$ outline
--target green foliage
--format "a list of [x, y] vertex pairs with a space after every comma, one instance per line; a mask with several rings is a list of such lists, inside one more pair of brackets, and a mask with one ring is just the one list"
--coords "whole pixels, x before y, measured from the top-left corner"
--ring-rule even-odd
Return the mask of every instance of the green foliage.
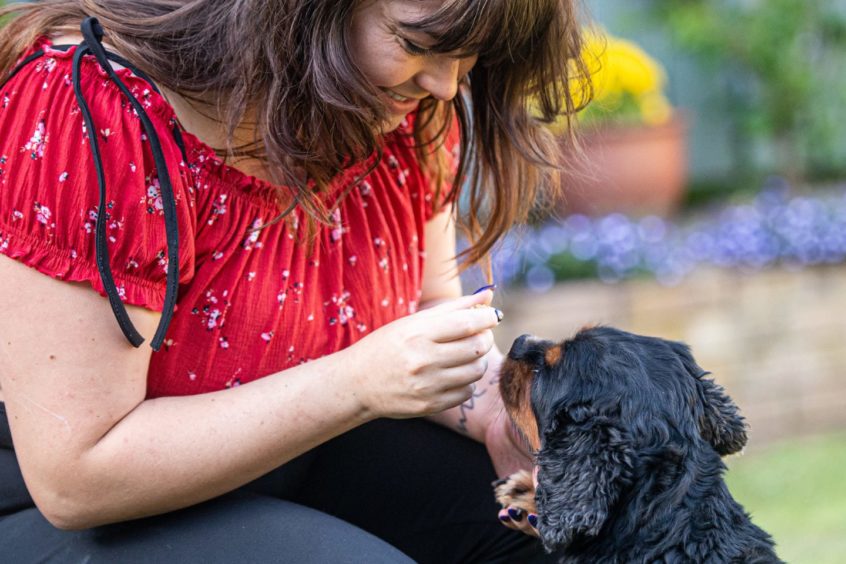
[[777, 552], [782, 559], [795, 564], [829, 564], [842, 563], [846, 554], [846, 482], [843, 478], [843, 469], [846, 465], [846, 434], [811, 439], [795, 439], [757, 453], [727, 459], [729, 470], [727, 479], [731, 492], [752, 516], [754, 522], [769, 532], [777, 543]]
[[735, 118], [749, 135], [772, 140], [778, 151], [775, 166], [790, 177], [801, 177], [807, 172], [837, 163], [842, 171], [846, 171], [843, 161], [843, 121], [846, 116], [846, 74], [841, 71], [846, 55], [846, 6], [831, 0], [649, 0], [651, 21], [667, 31], [678, 46], [697, 57], [712, 71], [728, 72], [734, 79]]
[[556, 281], [583, 280], [596, 278], [596, 266], [593, 262], [578, 260], [569, 253], [558, 253], [551, 256], [546, 265], [551, 269], [555, 276]]

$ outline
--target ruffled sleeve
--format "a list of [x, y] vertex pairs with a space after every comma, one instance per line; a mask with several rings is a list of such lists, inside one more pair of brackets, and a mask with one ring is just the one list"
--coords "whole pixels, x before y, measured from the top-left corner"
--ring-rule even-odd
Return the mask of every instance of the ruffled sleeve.
[[[0, 90], [0, 252], [57, 279], [88, 283], [105, 296], [96, 261], [95, 236], [99, 197], [97, 174], [71, 79], [73, 49], [65, 53], [46, 47], [44, 56], [28, 64]], [[91, 56], [85, 56], [81, 66], [81, 85], [97, 130], [107, 188], [107, 243], [111, 268], [120, 297], [125, 303], [162, 311], [164, 301], [167, 264], [166, 232], [159, 180], [146, 134], [132, 106]], [[119, 76], [146, 108], [161, 141], [175, 195], [179, 233], [180, 283], [185, 284], [193, 277], [195, 217], [188, 171], [172, 132], [173, 112], [160, 96], [151, 91], [147, 83], [127, 70], [118, 70]]]

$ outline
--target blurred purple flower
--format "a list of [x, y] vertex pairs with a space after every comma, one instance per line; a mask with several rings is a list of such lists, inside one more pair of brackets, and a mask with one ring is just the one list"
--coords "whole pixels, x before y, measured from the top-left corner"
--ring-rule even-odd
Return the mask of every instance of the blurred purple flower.
[[575, 215], [559, 220], [553, 220], [537, 228], [507, 235], [494, 254], [494, 273], [499, 284], [524, 284], [534, 291], [545, 292], [564, 274], [555, 271], [557, 264], [579, 262], [592, 265], [596, 276], [605, 282], [614, 283], [639, 275], [652, 275], [660, 284], [677, 285], [700, 265], [757, 270], [777, 264], [795, 267], [846, 262], [846, 185], [836, 192], [809, 196], [791, 196], [783, 180], [769, 179], [760, 193], [750, 202], [738, 205], [728, 205], [702, 216], [687, 219], [678, 223], [656, 217], [633, 219], [619, 213], [597, 218]]

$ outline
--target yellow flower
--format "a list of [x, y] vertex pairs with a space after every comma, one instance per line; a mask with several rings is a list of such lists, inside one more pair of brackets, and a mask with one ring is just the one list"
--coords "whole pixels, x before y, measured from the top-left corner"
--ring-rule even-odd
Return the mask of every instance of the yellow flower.
[[628, 92], [635, 96], [642, 96], [659, 91], [663, 88], [665, 80], [663, 69], [651, 58], [634, 43], [619, 39], [610, 39], [608, 51], [606, 57], [609, 63], [609, 71], [616, 75], [616, 81], [622, 91]]
[[672, 115], [672, 107], [664, 95], [659, 92], [655, 92], [642, 96], [639, 100], [640, 111], [643, 118], [644, 123], [648, 125], [658, 125], [668, 122]]
[[[635, 118], [643, 123], [653, 125], [666, 122], [672, 114], [672, 108], [663, 93], [666, 82], [666, 75], [659, 63], [652, 58], [633, 42], [615, 37], [600, 29], [585, 31], [582, 58], [590, 74], [589, 80], [593, 88], [594, 99], [585, 111], [583, 118], [589, 117], [591, 121], [631, 121]], [[584, 94], [575, 87], [577, 101], [584, 100]], [[630, 114], [637, 112], [636, 117]]]

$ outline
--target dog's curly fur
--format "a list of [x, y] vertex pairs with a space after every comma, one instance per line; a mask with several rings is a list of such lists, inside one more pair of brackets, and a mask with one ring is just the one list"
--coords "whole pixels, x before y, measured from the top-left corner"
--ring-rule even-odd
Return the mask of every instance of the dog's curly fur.
[[[636, 335], [605, 326], [581, 330], [575, 337], [560, 344], [524, 336], [516, 340], [502, 368], [500, 386], [509, 415], [537, 451], [538, 485], [535, 495], [539, 533], [546, 548], [561, 555], [561, 562], [628, 562], [765, 563], [778, 562], [770, 536], [751, 522], [748, 515], [730, 494], [722, 478], [725, 467], [720, 457], [741, 450], [747, 441], [745, 423], [731, 399], [695, 362], [688, 347], [682, 343]], [[521, 503], [527, 512], [535, 512], [524, 492], [512, 492], [512, 485], [524, 490], [531, 477], [525, 474], [498, 484], [497, 494], [501, 503]]]

